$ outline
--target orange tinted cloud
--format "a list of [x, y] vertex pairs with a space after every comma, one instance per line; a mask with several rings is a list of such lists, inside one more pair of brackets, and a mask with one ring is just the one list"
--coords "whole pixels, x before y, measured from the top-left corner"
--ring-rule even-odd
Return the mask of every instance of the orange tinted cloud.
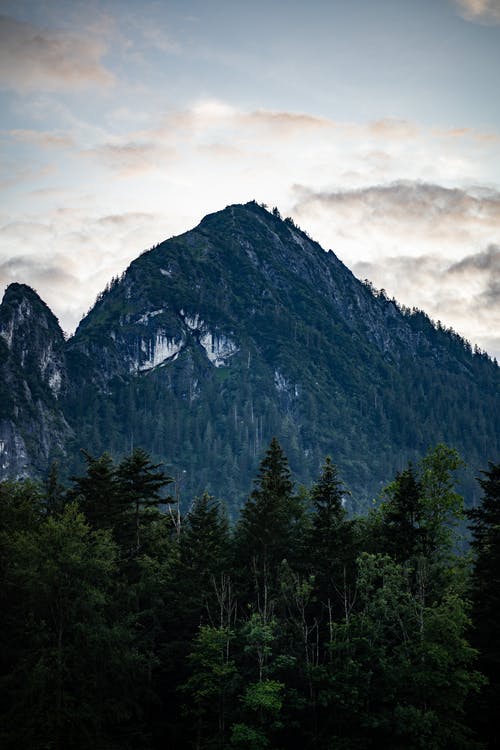
[[101, 60], [107, 49], [101, 39], [95, 36], [87, 37], [65, 32], [43, 29], [4, 15], [0, 15], [0, 87], [18, 90], [53, 90], [77, 88], [83, 88], [91, 86], [107, 86], [113, 83], [114, 78], [110, 71], [106, 69]]

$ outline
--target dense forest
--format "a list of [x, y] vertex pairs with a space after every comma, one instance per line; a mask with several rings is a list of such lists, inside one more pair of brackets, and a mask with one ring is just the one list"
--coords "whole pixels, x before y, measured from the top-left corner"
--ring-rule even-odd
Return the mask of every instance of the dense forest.
[[186, 513], [180, 511], [180, 487], [140, 448], [116, 463], [106, 452], [98, 458], [85, 452], [85, 470], [62, 487], [54, 465], [45, 483], [7, 481], [0, 485], [1, 673], [0, 743], [3, 748], [41, 750], [194, 748], [346, 750], [368, 748], [494, 748], [500, 739], [491, 722], [500, 704], [500, 464], [490, 464], [479, 480], [483, 500], [467, 514], [471, 543], [466, 553], [459, 537], [465, 526], [463, 504], [453, 479], [461, 463], [456, 451], [439, 444], [416, 465], [400, 471], [368, 514], [350, 518], [344, 508], [347, 492], [330, 457], [311, 488], [295, 488], [286, 456], [274, 438], [263, 458], [251, 492], [237, 522], [231, 525], [223, 505], [207, 494], [194, 499]]

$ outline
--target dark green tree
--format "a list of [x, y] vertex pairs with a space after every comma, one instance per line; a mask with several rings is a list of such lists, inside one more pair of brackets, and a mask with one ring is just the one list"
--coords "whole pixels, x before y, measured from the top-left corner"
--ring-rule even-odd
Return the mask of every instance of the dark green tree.
[[161, 464], [154, 464], [147, 452], [140, 448], [136, 448], [131, 455], [126, 457], [121, 461], [116, 470], [116, 478], [120, 502], [130, 509], [133, 515], [133, 534], [132, 547], [137, 554], [141, 547], [141, 527], [155, 517], [155, 511], [162, 499], [160, 491], [174, 480], [159, 469]]
[[[2, 587], [17, 622], [17, 630], [8, 629], [9, 643], [16, 657], [2, 680], [3, 703], [0, 720], [2, 746], [8, 748], [25, 747], [60, 750], [64, 748], [113, 747], [123, 728], [139, 710], [141, 689], [145, 685], [144, 662], [134, 643], [134, 633], [127, 625], [127, 620], [118, 616], [112, 601], [118, 550], [108, 531], [91, 531], [75, 502], [66, 506], [61, 514], [46, 517], [36, 529], [12, 532], [1, 540], [7, 558]], [[120, 745], [128, 747], [127, 737], [122, 736]]]
[[380, 507], [381, 513], [381, 522], [377, 532], [377, 541], [381, 548], [396, 560], [401, 561], [407, 560], [422, 551], [422, 530], [421, 526], [423, 518], [422, 495], [422, 487], [411, 463], [407, 469], [397, 474], [395, 479], [385, 490], [385, 499]]
[[110, 454], [106, 452], [99, 457], [95, 457], [86, 451], [82, 451], [86, 470], [84, 475], [71, 477], [73, 485], [68, 494], [70, 499], [77, 499], [86, 519], [93, 529], [103, 529], [114, 530], [120, 522], [120, 517], [126, 509], [121, 502], [118, 484], [116, 478], [116, 467]]
[[471, 583], [471, 590], [473, 605], [473, 624], [472, 637], [473, 643], [479, 651], [478, 667], [488, 680], [479, 697], [472, 705], [471, 716], [474, 724], [489, 748], [500, 748], [500, 733], [497, 722], [493, 720], [500, 705], [500, 464], [490, 463], [488, 469], [479, 480], [483, 493], [481, 504], [468, 512], [472, 537], [471, 545], [474, 552], [474, 564]]
[[356, 552], [354, 546], [354, 523], [347, 518], [347, 514], [343, 506], [343, 501], [347, 493], [339, 477], [337, 468], [327, 456], [320, 476], [316, 484], [312, 487], [310, 495], [313, 509], [312, 524], [309, 541], [309, 548], [312, 559], [318, 599], [324, 604], [328, 601], [332, 603], [341, 604], [343, 610], [346, 605], [346, 597], [351, 598], [347, 589], [351, 584]]
[[267, 609], [269, 598], [276, 585], [278, 567], [282, 560], [294, 556], [304, 514], [302, 505], [298, 498], [293, 495], [293, 485], [287, 459], [277, 439], [273, 438], [260, 466], [254, 489], [242, 510], [236, 533], [239, 560], [246, 572], [252, 574], [256, 592], [259, 598], [259, 609]]
[[52, 514], [57, 514], [62, 512], [65, 503], [66, 497], [65, 487], [59, 482], [59, 471], [57, 462], [53, 461], [50, 467], [44, 486], [46, 498], [46, 505], [47, 513]]
[[184, 713], [188, 715], [190, 726], [186, 727], [186, 734], [193, 737], [193, 746], [197, 750], [213, 748], [222, 749], [227, 741], [227, 724], [228, 702], [232, 697], [236, 675], [236, 666], [230, 650], [233, 633], [228, 628], [202, 624], [193, 642], [192, 649], [187, 658], [189, 666], [189, 676], [180, 689], [188, 702], [184, 707]]

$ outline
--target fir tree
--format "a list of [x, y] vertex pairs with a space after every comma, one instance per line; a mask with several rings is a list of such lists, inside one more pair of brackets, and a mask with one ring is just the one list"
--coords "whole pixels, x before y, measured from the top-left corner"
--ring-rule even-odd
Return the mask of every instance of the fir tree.
[[381, 507], [382, 519], [379, 529], [380, 543], [384, 551], [390, 554], [397, 561], [407, 560], [422, 551], [422, 531], [421, 526], [423, 513], [422, 500], [422, 486], [415, 473], [411, 462], [407, 469], [397, 474], [395, 479], [385, 490], [386, 498]]
[[277, 439], [273, 438], [260, 466], [254, 489], [242, 510], [240, 520], [236, 532], [237, 555], [241, 576], [254, 591], [257, 598], [255, 604], [266, 619], [270, 613], [271, 597], [275, 595], [278, 589], [277, 579], [279, 566], [283, 559], [293, 558], [297, 553], [297, 535], [303, 515], [303, 509], [298, 499], [292, 495], [293, 486], [287, 459]]
[[158, 468], [161, 464], [154, 464], [147, 452], [140, 448], [136, 448], [131, 455], [123, 459], [116, 470], [120, 502], [125, 504], [133, 512], [133, 522], [134, 536], [133, 545], [137, 554], [141, 546], [141, 523], [148, 522], [152, 517], [150, 510], [157, 509], [161, 499], [160, 491], [174, 480]]
[[80, 476], [72, 476], [73, 486], [68, 494], [70, 499], [77, 499], [86, 519], [93, 529], [114, 529], [118, 521], [121, 510], [120, 500], [116, 478], [116, 469], [111, 455], [106, 452], [99, 457], [95, 457], [86, 451], [81, 451], [86, 465], [86, 473]]

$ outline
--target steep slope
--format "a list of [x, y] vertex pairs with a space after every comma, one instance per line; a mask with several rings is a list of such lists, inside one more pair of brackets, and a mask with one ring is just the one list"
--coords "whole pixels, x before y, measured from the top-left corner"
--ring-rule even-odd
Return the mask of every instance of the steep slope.
[[442, 439], [461, 450], [474, 471], [499, 454], [498, 367], [485, 356], [474, 352], [456, 335], [435, 327], [424, 314], [407, 312], [358, 281], [331, 251], [327, 253], [290, 222], [253, 203], [233, 206], [205, 218], [196, 229], [166, 241], [139, 257], [100, 297], [65, 348], [71, 385], [64, 400], [65, 412], [81, 445], [96, 452], [107, 449], [120, 454], [139, 444], [166, 461], [167, 468], [182, 480], [182, 492], [186, 497], [207, 487], [236, 507], [247, 492], [259, 458], [273, 434], [282, 441], [298, 478], [306, 483], [316, 476], [322, 457], [331, 453], [353, 493], [352, 506], [365, 504], [394, 472]]
[[11, 284], [6, 291], [0, 309], [0, 469], [3, 477], [16, 478], [44, 472], [50, 461], [64, 454], [64, 447], [70, 435], [70, 429], [62, 413], [60, 398], [66, 393], [67, 383], [64, 360], [65, 339], [56, 318], [34, 290], [24, 284]]

